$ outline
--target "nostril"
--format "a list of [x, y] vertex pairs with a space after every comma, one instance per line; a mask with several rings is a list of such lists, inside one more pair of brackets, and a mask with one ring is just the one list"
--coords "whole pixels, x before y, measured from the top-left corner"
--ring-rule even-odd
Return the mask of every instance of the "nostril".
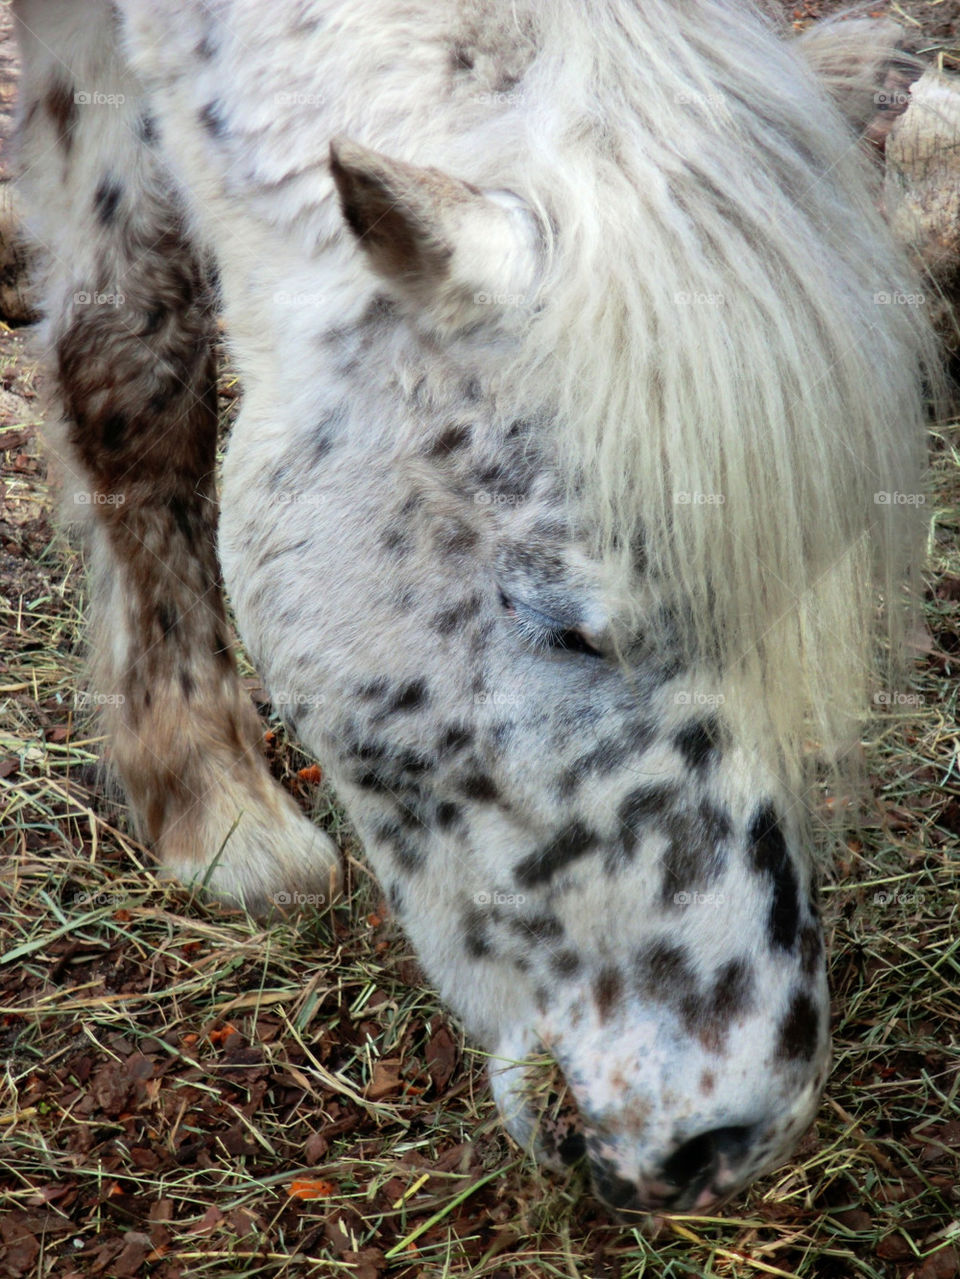
[[750, 1135], [753, 1130], [751, 1126], [729, 1126], [699, 1134], [680, 1145], [665, 1162], [662, 1171], [663, 1177], [676, 1187], [685, 1187], [714, 1173], [721, 1157], [732, 1163], [738, 1162], [747, 1151]]
[[619, 1212], [640, 1210], [636, 1184], [617, 1175], [601, 1163], [591, 1164], [591, 1173], [594, 1189], [598, 1197], [612, 1209]]
[[557, 1152], [564, 1165], [569, 1166], [579, 1161], [586, 1154], [586, 1143], [583, 1134], [577, 1130], [568, 1133], [558, 1142]]

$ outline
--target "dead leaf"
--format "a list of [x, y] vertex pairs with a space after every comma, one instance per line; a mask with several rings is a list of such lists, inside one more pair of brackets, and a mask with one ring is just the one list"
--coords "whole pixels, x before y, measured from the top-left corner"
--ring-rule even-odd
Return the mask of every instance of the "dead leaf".
[[377, 1100], [399, 1091], [401, 1086], [400, 1075], [401, 1064], [399, 1059], [385, 1059], [377, 1061], [373, 1068], [372, 1078], [365, 1090], [364, 1095], [371, 1100]]

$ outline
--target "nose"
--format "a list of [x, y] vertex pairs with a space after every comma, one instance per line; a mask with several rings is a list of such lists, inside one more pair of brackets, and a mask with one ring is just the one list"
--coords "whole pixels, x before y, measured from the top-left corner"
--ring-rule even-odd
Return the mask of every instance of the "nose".
[[595, 1190], [600, 1199], [626, 1218], [631, 1214], [670, 1210], [683, 1211], [693, 1208], [705, 1208], [726, 1195], [740, 1182], [736, 1170], [748, 1151], [754, 1125], [732, 1125], [704, 1132], [684, 1141], [664, 1160], [657, 1174], [638, 1182], [627, 1180], [616, 1174], [607, 1163], [595, 1162], [590, 1166]]

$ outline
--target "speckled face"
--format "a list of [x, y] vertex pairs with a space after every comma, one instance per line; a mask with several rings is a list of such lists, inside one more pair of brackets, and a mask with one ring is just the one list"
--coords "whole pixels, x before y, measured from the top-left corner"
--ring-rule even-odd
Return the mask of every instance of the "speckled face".
[[[493, 1087], [510, 1130], [550, 1158], [549, 1142], [535, 1134], [516, 1061], [545, 1048], [561, 1066], [578, 1107], [580, 1136], [564, 1153], [586, 1152], [600, 1196], [620, 1211], [703, 1206], [735, 1190], [788, 1153], [815, 1110], [828, 1054], [827, 1005], [821, 932], [794, 799], [731, 737], [720, 674], [680, 668], [640, 555], [631, 582], [614, 590], [586, 548], [584, 516], [560, 497], [535, 419], [501, 421], [470, 366], [469, 340], [438, 376], [413, 378], [407, 393], [388, 377], [337, 398], [336, 389], [371, 347], [399, 346], [414, 364], [420, 340], [382, 299], [354, 331], [327, 336], [325, 383], [335, 392], [328, 412], [263, 471], [261, 506], [271, 514], [227, 533], [244, 546], [255, 567], [233, 590], [239, 617], [275, 700], [320, 758], [355, 822], [391, 903], [432, 979], [472, 1033], [494, 1056]], [[650, 600], [650, 629], [625, 633], [613, 601], [629, 589]], [[385, 438], [398, 415], [419, 425], [399, 443]]]

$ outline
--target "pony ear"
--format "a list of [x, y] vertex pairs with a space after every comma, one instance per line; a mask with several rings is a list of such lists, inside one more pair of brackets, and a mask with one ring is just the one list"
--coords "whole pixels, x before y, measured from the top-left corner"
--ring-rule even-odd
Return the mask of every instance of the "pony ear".
[[896, 22], [884, 19], [855, 18], [846, 20], [830, 19], [815, 23], [797, 38], [796, 44], [855, 131], [874, 143], [881, 144], [893, 123], [908, 105], [910, 86], [925, 69], [919, 60], [906, 53], [902, 46], [904, 31]]
[[375, 270], [428, 313], [434, 325], [452, 329], [486, 319], [513, 320], [529, 314], [538, 261], [538, 223], [524, 201], [511, 192], [481, 189], [434, 168], [422, 168], [383, 155], [348, 139], [335, 139], [330, 146], [330, 162], [344, 217]]

